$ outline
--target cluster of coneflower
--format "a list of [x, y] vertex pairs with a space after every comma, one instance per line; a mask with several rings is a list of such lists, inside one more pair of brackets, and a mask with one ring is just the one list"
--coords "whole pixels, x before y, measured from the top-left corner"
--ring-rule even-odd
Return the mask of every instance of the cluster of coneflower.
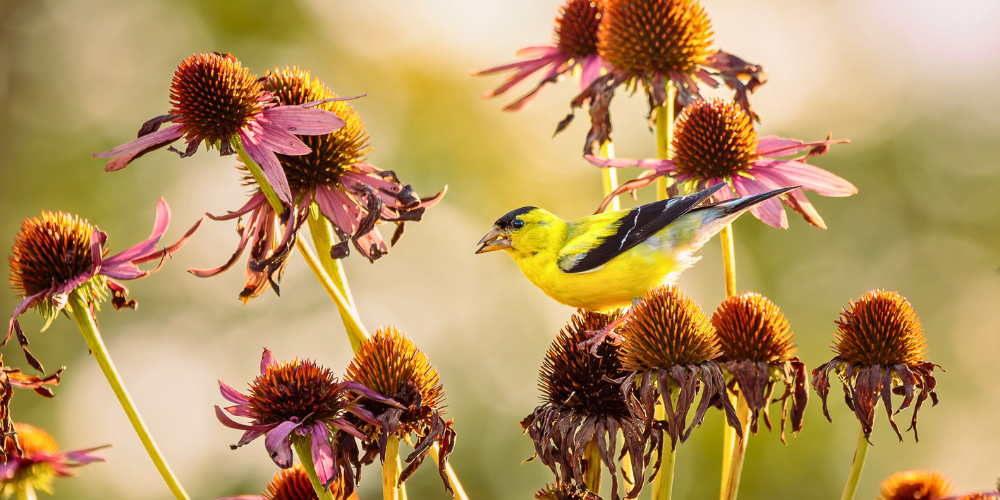
[[[299, 68], [277, 68], [258, 78], [227, 53], [195, 54], [179, 64], [170, 88], [170, 112], [144, 123], [134, 141], [93, 156], [110, 159], [106, 171], [119, 170], [149, 152], [166, 146], [183, 158], [196, 153], [202, 143], [224, 155], [239, 155], [235, 165], [252, 191], [246, 205], [214, 220], [237, 219], [239, 242], [231, 258], [216, 269], [189, 271], [199, 277], [213, 276], [230, 269], [249, 246], [244, 288], [238, 296], [245, 303], [272, 287], [275, 292], [291, 255], [298, 249], [339, 310], [355, 356], [342, 379], [312, 360], [279, 361], [265, 348], [259, 374], [244, 393], [219, 381], [222, 397], [233, 404], [215, 411], [221, 424], [244, 431], [234, 449], [261, 437], [270, 458], [280, 469], [263, 493], [269, 500], [353, 499], [364, 466], [381, 461], [385, 499], [405, 498], [405, 482], [429, 455], [442, 476], [445, 491], [461, 499], [466, 496], [447, 460], [456, 446], [453, 422], [445, 419], [444, 393], [436, 370], [411, 340], [391, 326], [369, 334], [361, 322], [340, 262], [354, 250], [372, 262], [389, 253], [377, 225], [395, 224], [391, 245], [398, 241], [407, 222], [419, 221], [426, 209], [439, 201], [445, 192], [423, 199], [393, 173], [365, 163], [369, 137], [357, 112], [318, 80]], [[0, 373], [0, 422], [3, 432], [0, 495], [34, 500], [37, 490], [49, 492], [53, 477], [71, 475], [71, 468], [102, 459], [93, 449], [62, 453], [46, 432], [13, 420], [9, 409], [14, 388], [28, 388], [50, 398], [63, 370], [45, 377], [43, 364], [31, 353], [18, 317], [31, 308], [46, 318], [46, 329], [60, 312], [73, 318], [164, 481], [178, 500], [189, 498], [147, 430], [111, 360], [95, 322], [101, 303], [110, 298], [114, 308], [137, 307], [122, 282], [149, 276], [186, 243], [200, 226], [200, 219], [173, 245], [157, 248], [169, 225], [170, 209], [162, 198], [158, 203], [153, 232], [147, 240], [109, 257], [108, 235], [83, 218], [60, 212], [46, 212], [23, 221], [10, 256], [10, 281], [21, 301], [10, 317], [7, 340], [16, 335], [29, 365], [44, 376], [29, 375], [5, 366]], [[182, 138], [186, 144], [182, 151], [169, 146]], [[316, 250], [305, 242], [306, 225]], [[156, 261], [155, 267], [139, 269], [140, 264]], [[401, 444], [414, 448], [402, 457]], [[243, 424], [230, 416], [251, 419]]]

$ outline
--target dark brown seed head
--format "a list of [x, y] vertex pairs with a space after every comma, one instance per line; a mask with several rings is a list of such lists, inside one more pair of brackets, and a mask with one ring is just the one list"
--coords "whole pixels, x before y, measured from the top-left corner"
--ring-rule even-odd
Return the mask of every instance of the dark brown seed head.
[[294, 417], [305, 426], [321, 421], [340, 417], [347, 405], [346, 394], [331, 371], [309, 360], [302, 361], [296, 360], [288, 362], [279, 362], [267, 368], [265, 373], [257, 377], [250, 385], [249, 405], [252, 411], [257, 414], [261, 424], [279, 423], [291, 420]]
[[87, 221], [76, 216], [60, 212], [50, 212], [42, 211], [42, 216], [28, 219], [21, 223], [21, 231], [15, 238], [10, 264], [10, 283], [21, 298], [50, 289], [52, 285], [66, 282], [74, 277], [91, 270], [93, 266], [91, 247], [91, 236], [94, 229]]
[[651, 288], [634, 308], [620, 332], [624, 337], [620, 353], [624, 370], [639, 371], [668, 369], [673, 366], [699, 363], [719, 357], [720, 351], [717, 337], [709, 319], [701, 309], [675, 285]]
[[547, 485], [542, 489], [538, 490], [535, 495], [536, 500], [600, 500], [602, 498], [584, 488], [571, 483], [559, 482], [554, 485]]
[[878, 500], [930, 500], [949, 496], [954, 489], [953, 485], [950, 480], [936, 471], [925, 471], [911, 470], [913, 471], [897, 472], [881, 483], [881, 493]]
[[765, 297], [753, 292], [746, 292], [723, 302], [712, 317], [712, 323], [719, 338], [722, 354], [728, 361], [749, 361], [773, 363], [791, 360], [796, 352], [788, 322], [777, 306]]
[[574, 315], [567, 326], [562, 329], [549, 348], [540, 371], [539, 386], [546, 404], [571, 408], [580, 414], [593, 415], [607, 415], [626, 418], [629, 414], [619, 386], [607, 380], [618, 379], [624, 375], [621, 362], [618, 358], [618, 346], [606, 341], [598, 347], [597, 356], [592, 355], [589, 349], [579, 349], [579, 345], [590, 338], [593, 332], [600, 330], [622, 316], [621, 310], [608, 314], [582, 312]]
[[573, 58], [582, 58], [597, 53], [597, 35], [602, 16], [601, 7], [602, 0], [568, 0], [560, 9], [559, 15], [556, 20], [555, 37], [556, 43], [561, 53]]
[[[340, 176], [355, 164], [364, 161], [371, 149], [368, 144], [369, 136], [357, 112], [345, 101], [320, 104], [316, 107], [333, 112], [347, 124], [331, 134], [316, 136], [300, 136], [301, 140], [313, 150], [309, 154], [298, 156], [278, 155], [292, 191], [307, 189], [320, 185], [335, 186]], [[296, 67], [286, 68], [268, 72], [264, 87], [284, 105], [296, 105], [338, 97], [318, 79], [311, 78], [309, 73]]]
[[598, 36], [598, 51], [612, 66], [635, 75], [648, 78], [658, 74], [665, 75], [672, 71], [687, 72], [704, 63], [710, 52], [712, 32], [710, 20], [701, 5], [695, 0], [605, 0], [604, 13]]
[[913, 366], [925, 362], [926, 342], [919, 319], [911, 306], [906, 299], [896, 293], [882, 290], [874, 290], [867, 293], [855, 302], [850, 302], [848, 308], [841, 312], [841, 318], [836, 321], [838, 327], [833, 348], [837, 354], [848, 362], [871, 366], [899, 364]]
[[228, 54], [211, 53], [192, 55], [179, 64], [172, 82], [170, 96], [173, 107], [170, 113], [181, 116], [174, 122], [182, 124], [182, 130], [189, 139], [205, 140], [211, 143], [230, 140], [257, 115], [263, 111], [268, 98], [256, 76], [251, 74], [236, 58]]
[[[271, 500], [317, 500], [318, 498], [305, 470], [299, 464], [295, 464], [292, 468], [278, 471], [269, 483], [265, 492], [265, 497]], [[330, 491], [332, 492], [338, 489], [331, 485]]]
[[[443, 413], [444, 392], [437, 371], [429, 362], [426, 356], [410, 339], [393, 327], [381, 328], [361, 346], [346, 371], [345, 379], [357, 382], [384, 396], [393, 398], [405, 406], [410, 406], [419, 396], [422, 408]], [[366, 403], [366, 407], [376, 406], [380, 403]]]
[[757, 157], [757, 137], [750, 117], [736, 103], [719, 98], [705, 100], [698, 100], [685, 107], [679, 116], [673, 142], [677, 169], [680, 173], [692, 175], [697, 179], [726, 178], [748, 168]]

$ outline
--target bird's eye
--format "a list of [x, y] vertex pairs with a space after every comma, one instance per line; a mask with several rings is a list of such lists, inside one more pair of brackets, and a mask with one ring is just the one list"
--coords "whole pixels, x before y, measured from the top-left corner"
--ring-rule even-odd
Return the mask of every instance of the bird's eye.
[[512, 223], [511, 224], [513, 228], [518, 229], [523, 228], [525, 224], [525, 222], [519, 219], [514, 219]]

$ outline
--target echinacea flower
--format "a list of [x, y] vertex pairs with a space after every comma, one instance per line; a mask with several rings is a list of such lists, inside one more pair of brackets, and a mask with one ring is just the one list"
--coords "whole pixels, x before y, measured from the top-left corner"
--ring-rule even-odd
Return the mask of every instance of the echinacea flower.
[[590, 338], [592, 332], [601, 330], [622, 316], [621, 310], [606, 314], [578, 311], [549, 347], [540, 371], [539, 386], [542, 392], [542, 404], [522, 421], [521, 425], [534, 442], [535, 454], [548, 467], [562, 484], [573, 482], [583, 485], [589, 460], [587, 448], [595, 445], [600, 459], [611, 475], [613, 499], [618, 500], [618, 480], [614, 459], [619, 450], [616, 441], [620, 429], [624, 438], [620, 453], [628, 452], [632, 470], [636, 475], [633, 489], [627, 493], [627, 498], [636, 498], [644, 483], [643, 474], [650, 456], [645, 454], [645, 419], [636, 407], [638, 402], [623, 395], [620, 383], [627, 375], [619, 358], [619, 345], [608, 339], [596, 346], [596, 353], [577, 346]]
[[[386, 254], [388, 247], [376, 227], [377, 223], [390, 222], [397, 224], [390, 244], [395, 244], [401, 236], [407, 221], [419, 221], [427, 208], [434, 205], [443, 197], [445, 190], [430, 198], [419, 198], [411, 186], [402, 184], [393, 172], [379, 170], [364, 162], [370, 149], [364, 124], [355, 110], [346, 101], [324, 102], [337, 99], [336, 95], [321, 82], [298, 68], [277, 69], [269, 72], [263, 85], [282, 105], [291, 106], [320, 101], [316, 108], [331, 112], [347, 125], [331, 133], [315, 135], [301, 138], [311, 151], [306, 154], [295, 156], [280, 154], [278, 158], [295, 201], [292, 212], [278, 217], [258, 188], [243, 207], [223, 216], [208, 216], [217, 221], [247, 216], [247, 223], [239, 225], [241, 239], [236, 251], [224, 265], [215, 269], [190, 271], [200, 277], [213, 276], [229, 269], [239, 258], [249, 244], [250, 250], [246, 273], [245, 287], [240, 297], [244, 302], [261, 294], [271, 285], [274, 289], [294, 246], [297, 232], [307, 216], [323, 216], [331, 222], [339, 242], [329, 249], [319, 249], [337, 259], [349, 255], [351, 245], [372, 262]], [[319, 213], [310, 214], [310, 205], [314, 202]], [[253, 178], [248, 176], [247, 182], [253, 186]]]
[[47, 432], [27, 424], [18, 423], [14, 424], [17, 433], [16, 439], [23, 453], [19, 456], [10, 456], [5, 464], [0, 465], [0, 493], [5, 498], [9, 498], [20, 491], [32, 491], [36, 489], [52, 494], [51, 484], [54, 478], [74, 476], [72, 468], [98, 461], [104, 462], [104, 458], [94, 455], [93, 452], [111, 446], [107, 445], [88, 449], [66, 452], [60, 452], [56, 442]]
[[[902, 436], [893, 418], [916, 399], [910, 429], [917, 441], [917, 414], [924, 401], [929, 397], [935, 406], [938, 401], [933, 369], [940, 366], [926, 361], [926, 341], [919, 318], [907, 300], [895, 292], [873, 289], [856, 301], [851, 301], [837, 322], [837, 333], [832, 347], [837, 355], [830, 361], [812, 371], [812, 385], [823, 401], [824, 415], [831, 421], [826, 401], [830, 386], [829, 374], [833, 371], [842, 383], [847, 404], [859, 419], [866, 438], [870, 438], [877, 405], [881, 398], [892, 427], [902, 442]], [[897, 410], [893, 410], [891, 398], [893, 394], [903, 395], [904, 399]]]
[[[391, 436], [413, 444], [414, 450], [405, 460], [407, 465], [399, 475], [400, 484], [406, 481], [422, 463], [433, 445], [440, 446], [438, 468], [446, 490], [454, 496], [447, 472], [448, 458], [454, 449], [456, 436], [451, 420], [447, 421], [441, 416], [445, 413], [444, 392], [437, 372], [425, 355], [410, 339], [393, 327], [380, 328], [361, 345], [346, 371], [345, 379], [366, 387], [401, 406], [392, 406], [382, 403], [366, 404], [366, 408], [373, 414], [377, 424], [372, 426], [370, 421], [360, 426], [360, 430], [366, 434], [366, 461], [373, 461], [376, 454], [385, 462], [387, 444]], [[416, 436], [415, 444], [410, 436]]]
[[769, 136], [758, 139], [749, 115], [733, 102], [718, 98], [694, 101], [680, 113], [673, 139], [674, 158], [670, 159], [608, 159], [587, 155], [588, 162], [600, 167], [617, 167], [636, 166], [647, 168], [637, 179], [624, 183], [603, 201], [600, 210], [604, 210], [615, 196], [650, 185], [659, 177], [668, 177], [674, 181], [668, 191], [671, 197], [683, 192], [695, 192], [723, 182], [728, 184], [712, 196], [717, 201], [758, 194], [775, 189], [794, 186], [802, 187], [752, 207], [751, 213], [766, 224], [780, 228], [788, 228], [787, 217], [779, 199], [798, 213], [810, 224], [825, 229], [825, 223], [807, 198], [804, 190], [811, 190], [823, 196], [842, 197], [857, 194], [857, 188], [847, 181], [827, 171], [806, 163], [809, 158], [826, 153], [831, 145], [850, 142], [846, 140], [827, 140], [812, 142]]
[[[78, 289], [93, 308], [97, 307], [110, 290], [114, 308], [136, 307], [135, 300], [127, 300], [128, 290], [116, 280], [132, 280], [145, 277], [159, 270], [165, 259], [186, 243], [202, 221], [196, 222], [180, 240], [171, 246], [156, 250], [156, 246], [168, 227], [170, 216], [169, 207], [162, 198], [158, 202], [153, 231], [148, 239], [120, 253], [107, 257], [108, 250], [105, 246], [107, 235], [84, 219], [61, 212], [42, 212], [41, 217], [34, 217], [21, 222], [21, 232], [16, 236], [10, 259], [10, 281], [21, 301], [12, 313], [6, 338], [0, 345], [4, 345], [15, 333], [31, 366], [44, 373], [42, 366], [27, 349], [28, 342], [17, 320], [18, 316], [32, 307], [46, 319], [45, 330], [56, 316], [67, 308], [69, 294]], [[155, 260], [160, 261], [156, 268], [142, 271], [135, 265]]]
[[601, 497], [585, 488], [572, 483], [558, 482], [553, 485], [547, 485], [536, 492], [535, 497], [538, 500], [601, 500]]
[[7, 463], [8, 458], [21, 456], [22, 451], [18, 442], [16, 427], [10, 416], [9, 407], [14, 393], [13, 388], [31, 388], [38, 394], [47, 398], [54, 398], [54, 393], [46, 385], [57, 386], [60, 381], [60, 374], [65, 368], [61, 368], [51, 375], [44, 377], [33, 376], [22, 373], [19, 368], [8, 368], [3, 365], [2, 354], [0, 354], [0, 463]]
[[[646, 433], [653, 425], [653, 414], [659, 394], [663, 394], [666, 418], [665, 429], [670, 437], [671, 449], [675, 448], [678, 441], [686, 441], [694, 427], [700, 426], [710, 405], [722, 403], [729, 425], [735, 428], [739, 436], [744, 436], [737, 415], [726, 394], [726, 383], [717, 359], [720, 353], [719, 341], [707, 316], [690, 298], [674, 285], [651, 288], [637, 304], [619, 331], [623, 338], [619, 353], [624, 370], [630, 371], [623, 384], [626, 398], [637, 390], [640, 407], [646, 419]], [[699, 392], [701, 397], [689, 426], [685, 429], [688, 413]], [[658, 453], [662, 459], [663, 440], [659, 439]]]
[[[235, 497], [221, 498], [217, 500], [318, 500], [318, 496], [310, 481], [307, 473], [302, 466], [295, 464], [292, 468], [279, 470], [267, 485], [262, 496], [254, 495], [243, 495]], [[333, 500], [357, 500], [356, 491], [348, 496], [341, 495], [343, 489], [334, 485], [329, 489], [333, 494]]]
[[746, 292], [723, 302], [713, 316], [712, 321], [722, 352], [721, 360], [733, 379], [730, 388], [744, 397], [751, 412], [750, 432], [756, 435], [758, 428], [758, 414], [762, 409], [766, 427], [771, 428], [768, 409], [778, 383], [784, 385], [784, 393], [773, 402], [781, 401], [781, 438], [784, 443], [784, 432], [790, 398], [792, 433], [801, 431], [805, 408], [808, 402], [807, 374], [805, 365], [795, 355], [795, 347], [787, 320], [775, 304], [757, 293]]
[[514, 70], [513, 74], [506, 79], [502, 85], [483, 94], [482, 98], [486, 99], [504, 94], [516, 85], [539, 71], [544, 71], [540, 81], [530, 92], [504, 107], [503, 111], [517, 111], [525, 107], [549, 84], [558, 82], [568, 74], [579, 71], [580, 75], [579, 82], [581, 91], [585, 89], [609, 67], [597, 50], [598, 27], [601, 21], [603, 0], [568, 0], [560, 9], [556, 21], [553, 45], [527, 47], [517, 52], [517, 56], [529, 58], [522, 61], [472, 72], [472, 76], [483, 76]]
[[[175, 150], [182, 158], [193, 155], [203, 141], [210, 147], [216, 147], [222, 155], [230, 155], [241, 149], [260, 166], [265, 178], [284, 203], [291, 204], [292, 198], [287, 181], [275, 154], [298, 155], [308, 153], [311, 149], [297, 137], [330, 133], [344, 125], [344, 121], [328, 111], [314, 107], [314, 102], [294, 106], [278, 105], [271, 94], [263, 89], [263, 83], [230, 54], [211, 53], [191, 55], [181, 63], [173, 76], [170, 95], [172, 108], [170, 113], [149, 120], [140, 129], [137, 139], [93, 156], [97, 158], [112, 158], [104, 170], [113, 171], [121, 169], [140, 156], [184, 138], [187, 146], [183, 152]], [[167, 122], [173, 123], [169, 127], [159, 130]]]
[[[657, 107], [676, 104], [666, 102], [668, 98], [667, 81], [677, 89], [676, 105], [683, 107], [701, 97], [698, 85], [702, 83], [714, 88], [724, 84], [735, 91], [735, 99], [752, 118], [759, 121], [750, 104], [749, 95], [768, 79], [763, 68], [721, 50], [712, 50], [712, 34], [711, 22], [698, 0], [605, 0], [598, 35], [597, 51], [612, 68], [607, 74], [596, 79], [571, 104], [572, 109], [588, 104], [592, 123], [584, 149], [584, 154], [591, 154], [610, 138], [611, 128], [609, 107], [616, 88], [623, 85], [634, 90], [641, 87], [647, 95], [651, 112]], [[572, 113], [557, 126], [557, 133], [565, 128], [573, 118]]]
[[[344, 417], [351, 414], [376, 427], [380, 423], [360, 403], [360, 398], [368, 398], [371, 402], [395, 405], [392, 401], [355, 382], [338, 381], [331, 371], [309, 360], [301, 361], [279, 362], [269, 350], [264, 349], [260, 366], [260, 375], [249, 384], [249, 395], [244, 395], [220, 380], [219, 385], [222, 396], [235, 405], [225, 408], [215, 407], [217, 419], [225, 426], [245, 431], [239, 442], [230, 448], [236, 449], [264, 435], [266, 448], [274, 463], [285, 470], [292, 466], [292, 446], [295, 439], [302, 446], [308, 445], [319, 479], [327, 488], [349, 471], [351, 464], [339, 459], [338, 441], [334, 434], [341, 431], [364, 440], [365, 435]], [[253, 419], [250, 424], [237, 423], [227, 416], [226, 411], [231, 415]], [[345, 495], [350, 495], [357, 483], [344, 479]]]
[[954, 488], [950, 480], [939, 472], [935, 471], [928, 471], [913, 470], [895, 473], [881, 483], [881, 492], [877, 500], [924, 500], [941, 499], [950, 495]]

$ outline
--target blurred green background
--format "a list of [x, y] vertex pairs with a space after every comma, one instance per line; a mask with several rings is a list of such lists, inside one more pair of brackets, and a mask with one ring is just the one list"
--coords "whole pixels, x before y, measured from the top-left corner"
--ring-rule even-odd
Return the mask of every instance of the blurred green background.
[[[459, 438], [452, 461], [473, 500], [528, 498], [552, 477], [540, 463], [520, 464], [533, 451], [517, 423], [537, 405], [536, 373], [549, 341], [573, 312], [543, 296], [503, 254], [474, 255], [475, 243], [501, 213], [531, 203], [572, 219], [592, 212], [600, 198], [599, 172], [580, 158], [585, 114], [563, 135], [549, 139], [575, 90], [571, 80], [549, 89], [525, 112], [501, 114], [502, 101], [481, 101], [478, 94], [500, 83], [501, 77], [470, 79], [467, 71], [512, 61], [517, 48], [549, 41], [558, 0], [462, 0], [351, 2], [340, 0], [233, 1], [1, 0], [0, 22], [0, 247], [10, 249], [20, 221], [45, 209], [78, 213], [109, 233], [111, 248], [121, 250], [147, 236], [158, 196], [167, 198], [175, 217], [167, 239], [175, 238], [205, 211], [220, 213], [246, 200], [234, 160], [203, 151], [183, 161], [165, 152], [152, 153], [124, 171], [109, 174], [90, 155], [129, 140], [144, 120], [168, 111], [168, 86], [176, 64], [193, 52], [230, 51], [258, 74], [277, 65], [305, 66], [341, 95], [369, 94], [354, 103], [372, 133], [372, 165], [395, 171], [425, 196], [448, 184], [450, 193], [384, 259], [373, 265], [352, 256], [345, 265], [367, 327], [395, 325], [417, 342], [440, 371]], [[813, 162], [855, 183], [861, 193], [846, 199], [811, 198], [831, 229], [822, 232], [793, 215], [789, 231], [774, 230], [747, 216], [735, 225], [740, 290], [756, 290], [778, 303], [791, 322], [802, 359], [812, 368], [830, 359], [835, 319], [848, 300], [880, 287], [899, 291], [913, 303], [926, 329], [930, 359], [949, 370], [938, 377], [941, 405], [921, 412], [921, 443], [897, 442], [882, 413], [857, 498], [875, 499], [880, 481], [898, 469], [940, 469], [964, 491], [988, 489], [1000, 474], [1000, 386], [995, 379], [1000, 337], [998, 158], [1000, 7], [988, 0], [944, 2], [925, 0], [764, 1], [705, 0], [721, 48], [765, 65], [772, 80], [753, 97], [764, 122], [757, 131], [816, 141], [828, 133], [852, 140]], [[237, 299], [244, 265], [211, 280], [192, 277], [184, 269], [214, 267], [227, 259], [237, 243], [234, 223], [208, 222], [157, 276], [129, 284], [138, 311], [102, 310], [99, 323], [118, 367], [157, 440], [193, 499], [258, 493], [276, 470], [259, 441], [235, 452], [228, 449], [240, 434], [217, 423], [211, 406], [221, 403], [216, 378], [242, 388], [256, 374], [262, 345], [283, 359], [308, 356], [341, 373], [351, 355], [337, 312], [298, 256], [289, 265], [279, 298], [269, 292], [244, 307]], [[19, 390], [11, 408], [16, 419], [48, 429], [66, 450], [111, 443], [106, 463], [87, 466], [78, 478], [55, 483], [56, 498], [170, 498], [71, 321], [60, 319], [45, 333], [36, 314], [22, 317], [36, 354], [48, 367], [68, 366], [54, 401]], [[837, 498], [847, 474], [858, 426], [835, 386], [831, 398], [832, 425], [824, 420], [814, 395], [803, 432], [786, 446], [766, 431], [751, 440], [740, 499]], [[721, 438], [721, 416], [713, 411], [678, 453], [676, 499], [717, 497]], [[617, 153], [624, 158], [654, 155], [642, 97], [616, 99], [613, 109]], [[679, 282], [710, 314], [724, 296], [720, 250], [714, 240]], [[446, 498], [436, 472], [425, 466], [408, 485], [411, 499]], [[361, 499], [378, 497], [377, 467], [366, 469]], [[3, 348], [6, 365], [25, 366], [16, 343]], [[0, 310], [12, 311], [17, 299], [9, 292], [0, 295]]]

